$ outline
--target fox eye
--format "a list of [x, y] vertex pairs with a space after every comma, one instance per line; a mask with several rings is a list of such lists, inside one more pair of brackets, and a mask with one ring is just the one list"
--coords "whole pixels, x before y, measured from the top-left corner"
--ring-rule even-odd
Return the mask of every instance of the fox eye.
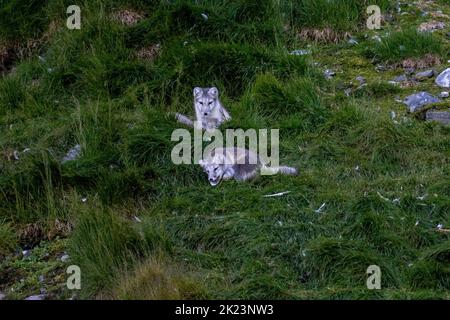
[[213, 101], [209, 101], [208, 104], [209, 105], [211, 105]]
[[199, 103], [199, 104], [203, 105], [203, 102], [202, 101], [198, 101]]
[[214, 167], [214, 172], [216, 172], [218, 168], [217, 166], [215, 169]]

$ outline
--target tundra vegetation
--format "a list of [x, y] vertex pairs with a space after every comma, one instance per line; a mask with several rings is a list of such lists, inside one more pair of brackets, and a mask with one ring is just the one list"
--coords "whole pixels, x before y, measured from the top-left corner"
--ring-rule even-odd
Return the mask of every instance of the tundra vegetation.
[[[449, 67], [450, 37], [450, 4], [445, 0], [425, 1], [363, 0], [147, 0], [54, 0], [40, 1], [0, 0], [0, 292], [8, 299], [21, 299], [40, 294], [47, 299], [84, 298], [119, 299], [219, 299], [242, 298], [275, 299], [449, 299], [450, 279], [450, 202], [450, 127], [423, 120], [420, 114], [410, 114], [400, 100], [417, 91], [441, 92], [432, 79], [394, 84], [388, 82], [408, 69], [434, 68], [437, 73]], [[299, 176], [262, 176], [250, 182], [227, 181], [212, 189], [199, 165], [174, 165], [170, 158], [172, 146], [171, 133], [180, 126], [169, 112], [193, 113], [192, 90], [195, 86], [219, 88], [222, 101], [233, 117], [223, 128], [280, 129], [280, 163], [299, 168]], [[366, 6], [379, 4], [383, 17], [380, 31], [366, 29]], [[65, 269], [72, 264], [80, 266], [82, 274], [81, 290], [67, 290]], [[366, 289], [367, 268], [371, 265], [378, 265], [382, 271], [381, 290]], [[66, 28], [67, 7], [74, 3], [81, 7], [81, 30]], [[431, 21], [443, 22], [446, 28], [428, 32], [417, 31], [420, 25]], [[326, 79], [322, 73], [328, 68], [336, 74]], [[263, 196], [288, 191], [277, 198]], [[449, 100], [443, 100], [438, 107], [449, 107]]]

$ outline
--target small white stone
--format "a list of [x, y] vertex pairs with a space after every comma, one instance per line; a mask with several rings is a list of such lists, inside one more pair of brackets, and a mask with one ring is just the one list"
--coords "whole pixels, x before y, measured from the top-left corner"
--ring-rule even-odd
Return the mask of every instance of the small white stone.
[[31, 254], [31, 250], [24, 250], [23, 249], [22, 254], [25, 258], [30, 256]]
[[326, 204], [327, 203], [323, 203], [317, 210], [314, 211], [317, 213], [321, 213]]
[[70, 260], [70, 256], [67, 254], [65, 254], [60, 258], [61, 262], [68, 262], [66, 261]]
[[392, 120], [394, 120], [396, 118], [396, 114], [395, 111], [391, 111], [390, 114]]

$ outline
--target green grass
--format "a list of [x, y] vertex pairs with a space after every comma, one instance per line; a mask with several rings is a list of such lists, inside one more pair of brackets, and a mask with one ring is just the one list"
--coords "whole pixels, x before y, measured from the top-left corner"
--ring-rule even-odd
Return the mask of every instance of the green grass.
[[290, 16], [294, 25], [302, 27], [317, 28], [331, 28], [340, 31], [353, 31], [365, 23], [366, 14], [365, 10], [370, 5], [379, 5], [381, 10], [385, 12], [392, 8], [392, 1], [384, 0], [370, 2], [358, 0], [339, 0], [335, 1], [319, 0], [302, 0], [298, 1], [287, 1], [285, 5], [290, 12]]
[[3, 40], [23, 40], [23, 37], [39, 35], [44, 29], [48, 22], [48, 18], [45, 12], [45, 2], [41, 1], [30, 1], [26, 2], [20, 1], [8, 1], [2, 0], [0, 3], [0, 27], [1, 31], [0, 35]]
[[391, 62], [397, 62], [409, 58], [418, 58], [422, 57], [426, 54], [435, 54], [439, 56], [444, 53], [443, 46], [441, 40], [431, 33], [418, 32], [415, 28], [410, 28], [401, 31], [393, 32], [390, 34], [380, 42], [373, 45], [371, 53], [375, 58]]
[[1, 225], [0, 223], [0, 257], [4, 257], [9, 254], [15, 250], [18, 244], [17, 237], [13, 229], [10, 224], [6, 224], [2, 223]]
[[133, 231], [129, 224], [128, 224], [116, 215], [101, 209], [81, 209], [79, 213], [80, 216], [76, 222], [77, 227], [71, 238], [69, 246], [74, 258], [82, 267], [85, 286], [82, 291], [88, 296], [92, 296], [100, 290], [111, 286], [119, 270], [132, 262], [133, 254], [138, 254], [144, 249], [137, 233]]
[[[19, 26], [13, 30], [3, 20], [0, 41], [18, 40], [20, 46], [43, 35], [53, 21], [57, 29], [0, 77], [0, 255], [8, 258], [0, 265], [1, 289], [10, 298], [22, 298], [39, 290], [38, 276], [43, 273], [51, 279], [48, 289], [59, 299], [73, 295], [64, 288], [65, 274], [58, 256], [65, 250], [82, 271], [82, 289], [77, 298], [162, 299], [216, 298], [295, 299], [448, 299], [450, 271], [448, 267], [449, 235], [435, 230], [438, 223], [450, 228], [450, 196], [449, 127], [427, 123], [406, 114], [404, 106], [394, 101], [420, 89], [438, 93], [430, 79], [411, 89], [387, 84], [402, 69], [376, 73], [374, 62], [393, 63], [431, 53], [444, 58], [450, 43], [440, 31], [430, 36], [413, 31], [417, 25], [398, 16], [386, 30], [394, 30], [379, 45], [370, 39], [371, 33], [364, 29], [365, 1], [193, 1], [82, 1], [82, 30], [65, 29], [65, 2], [55, 0], [18, 10], [23, 4], [12, 0], [0, 11]], [[248, 182], [227, 181], [212, 189], [200, 167], [193, 165], [174, 165], [169, 158], [172, 149], [171, 132], [181, 126], [167, 113], [177, 111], [192, 115], [192, 90], [194, 86], [218, 86], [221, 99], [234, 119], [223, 128], [280, 128], [280, 163], [299, 168], [299, 176], [264, 176]], [[344, 44], [311, 44], [312, 55], [303, 56], [289, 55], [290, 50], [307, 48], [308, 43], [296, 41], [295, 33], [303, 28], [332, 28], [338, 32], [351, 31], [361, 43], [354, 48]], [[132, 26], [125, 26], [109, 17], [122, 8], [141, 10], [145, 17]], [[374, 263], [382, 269], [382, 291], [366, 290], [366, 268]], [[160, 43], [160, 53], [151, 59], [138, 59], [136, 50]], [[72, 231], [54, 238], [48, 235], [56, 221], [75, 225]], [[24, 230], [38, 224], [44, 229], [37, 244], [24, 237]], [[79, 143], [82, 152], [76, 160], [60, 163], [66, 152]], [[368, 83], [347, 97], [343, 88], [357, 88], [355, 76], [364, 75]], [[28, 246], [33, 247], [30, 260], [13, 254]], [[321, 73], [328, 67], [338, 72], [334, 79], [326, 81]], [[392, 1], [377, 1], [384, 11], [392, 9]], [[283, 197], [267, 198], [263, 195], [290, 190]], [[450, 7], [444, 3], [439, 8], [450, 15]], [[394, 120], [389, 116], [392, 110], [398, 115]], [[23, 283], [19, 281], [21, 273], [27, 277]], [[19, 160], [10, 155], [18, 150]]]

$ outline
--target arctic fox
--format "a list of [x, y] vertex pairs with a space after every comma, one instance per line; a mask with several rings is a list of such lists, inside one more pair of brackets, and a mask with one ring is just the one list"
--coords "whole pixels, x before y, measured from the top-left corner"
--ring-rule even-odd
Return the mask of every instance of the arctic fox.
[[297, 175], [298, 172], [296, 168], [284, 166], [274, 167], [267, 167], [255, 153], [247, 149], [234, 147], [232, 148], [216, 148], [208, 155], [203, 159], [199, 161], [199, 164], [207, 174], [209, 182], [212, 186], [216, 186], [223, 180], [228, 180], [233, 178], [238, 181], [243, 181], [248, 180], [256, 176], [258, 172], [264, 170], [273, 174], [280, 172], [280, 173], [290, 175]]
[[[196, 115], [196, 121], [197, 129], [203, 129], [210, 130], [217, 129], [223, 122], [231, 120], [231, 117], [229, 113], [222, 104], [219, 99], [219, 93], [217, 87], [205, 88], [195, 87], [193, 91], [194, 99], [194, 107]], [[194, 126], [194, 121], [182, 114], [176, 113], [176, 118], [179, 122], [190, 126]]]

